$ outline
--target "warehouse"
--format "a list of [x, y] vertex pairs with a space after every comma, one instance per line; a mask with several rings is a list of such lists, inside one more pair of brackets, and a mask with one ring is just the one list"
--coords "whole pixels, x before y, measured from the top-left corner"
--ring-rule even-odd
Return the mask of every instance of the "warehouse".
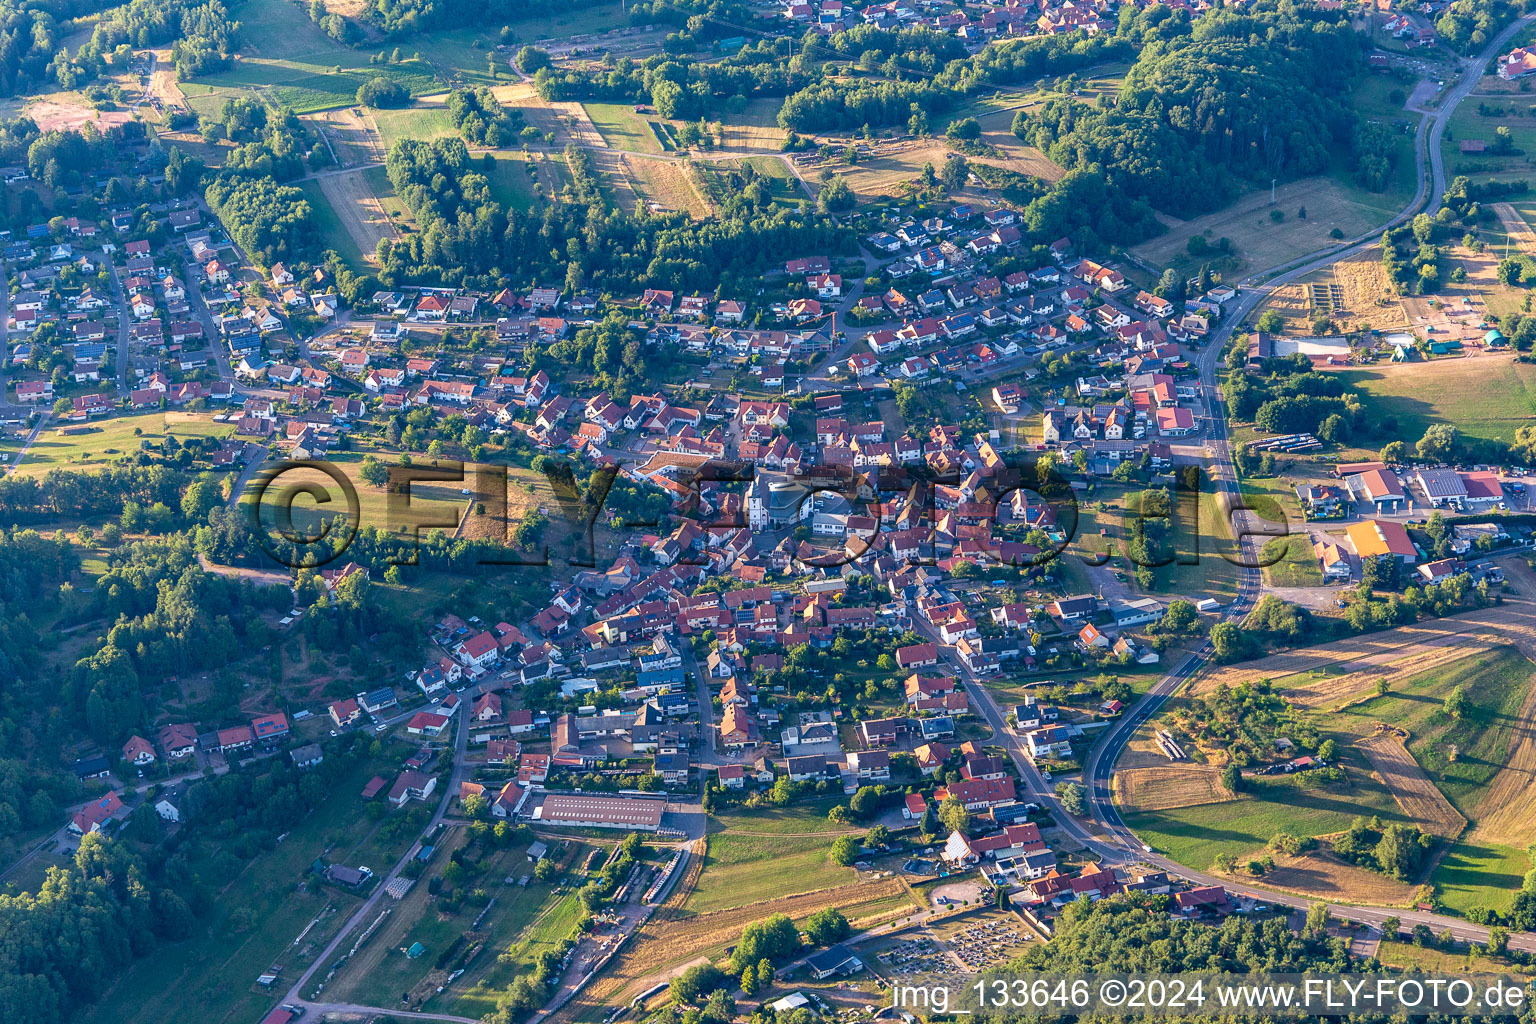
[[640, 798], [554, 794], [545, 797], [543, 804], [533, 812], [533, 821], [556, 826], [575, 826], [653, 831], [659, 828], [665, 801]]

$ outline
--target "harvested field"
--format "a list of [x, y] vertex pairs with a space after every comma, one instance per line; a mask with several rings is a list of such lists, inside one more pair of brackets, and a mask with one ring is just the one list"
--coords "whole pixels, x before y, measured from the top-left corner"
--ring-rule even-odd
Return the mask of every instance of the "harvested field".
[[353, 107], [312, 114], [305, 118], [322, 131], [330, 142], [340, 166], [345, 167], [360, 164], [382, 163], [387, 152], [374, 118]]
[[1294, 683], [1294, 688], [1283, 691], [1283, 695], [1295, 706], [1310, 709], [1339, 709], [1375, 695], [1377, 683], [1383, 680], [1391, 687], [1424, 671], [1451, 664], [1469, 656], [1490, 649], [1493, 645], [1491, 635], [1465, 639], [1461, 644], [1424, 652], [1378, 669], [1338, 673], [1319, 671], [1311, 674], [1311, 681]]
[[[929, 141], [898, 150], [890, 149], [868, 158], [853, 166], [847, 166], [836, 160], [832, 165], [834, 172], [845, 177], [850, 188], [861, 198], [872, 198], [876, 196], [895, 196], [903, 194], [903, 185], [918, 178], [925, 163], [931, 163], [936, 170], [942, 167], [950, 151], [946, 145], [936, 141]], [[819, 165], [803, 164], [800, 169], [803, 176], [814, 177], [819, 169]]]
[[1276, 866], [1253, 884], [1343, 902], [1390, 906], [1408, 905], [1414, 897], [1416, 885], [1398, 881], [1379, 872], [1349, 864], [1335, 857], [1329, 851], [1315, 850], [1295, 857], [1275, 855]]
[[364, 260], [370, 263], [376, 262], [375, 254], [379, 240], [383, 238], [398, 239], [398, 232], [363, 172], [357, 171], [322, 176], [316, 179], [348, 235], [352, 238]]
[[966, 158], [969, 163], [996, 166], [1052, 182], [1062, 177], [1064, 170], [1053, 162], [1042, 152], [1034, 147], [1026, 145], [1011, 132], [1015, 112], [1009, 108], [977, 117], [983, 132], [979, 141], [995, 148], [1001, 153], [1000, 157], [979, 156]]
[[1335, 319], [1379, 330], [1407, 326], [1407, 319], [1400, 305], [1390, 293], [1389, 285], [1380, 261], [1379, 248], [1368, 249], [1333, 264], [1333, 278], [1342, 291], [1343, 314], [1335, 314]]
[[1406, 816], [1426, 831], [1445, 838], [1453, 838], [1465, 828], [1466, 821], [1429, 779], [1395, 733], [1382, 732], [1356, 741], [1356, 747], [1364, 753]]
[[721, 149], [777, 153], [781, 150], [786, 133], [778, 126], [777, 115], [783, 101], [776, 98], [753, 100], [742, 113], [725, 115], [721, 120]]
[[1182, 763], [1124, 769], [1115, 772], [1113, 786], [1117, 802], [1126, 809], [1137, 812], [1145, 812], [1223, 802], [1237, 798], [1220, 782], [1220, 771], [1214, 766]]
[[1166, 767], [1172, 763], [1154, 740], [1153, 726], [1150, 722], [1139, 727], [1123, 749], [1116, 762], [1117, 769], [1132, 769], [1150, 767]]

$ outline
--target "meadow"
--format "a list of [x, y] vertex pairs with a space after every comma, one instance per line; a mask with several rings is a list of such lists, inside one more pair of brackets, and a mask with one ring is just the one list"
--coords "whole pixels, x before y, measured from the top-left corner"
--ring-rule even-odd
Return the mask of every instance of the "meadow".
[[1513, 441], [1515, 430], [1536, 416], [1536, 366], [1492, 356], [1473, 359], [1452, 359], [1339, 370], [1350, 390], [1359, 393], [1373, 422], [1391, 415], [1397, 422], [1396, 436], [1415, 442], [1432, 422], [1452, 423], [1462, 435], [1483, 440]]
[[157, 445], [168, 435], [180, 439], [208, 436], [224, 438], [234, 433], [231, 426], [214, 422], [211, 416], [176, 412], [152, 412], [109, 418], [85, 425], [72, 425], [63, 429], [85, 429], [78, 433], [60, 434], [61, 427], [53, 423], [45, 427], [22, 462], [14, 471], [19, 475], [40, 476], [53, 469], [98, 470], [124, 456], [136, 453], [145, 441]]
[[780, 835], [767, 836], [728, 832], [709, 835], [705, 866], [696, 887], [686, 904], [687, 911], [693, 914], [703, 914], [798, 893], [809, 892], [853, 882], [856, 875], [853, 869], [834, 866], [829, 857], [830, 845], [826, 836]]

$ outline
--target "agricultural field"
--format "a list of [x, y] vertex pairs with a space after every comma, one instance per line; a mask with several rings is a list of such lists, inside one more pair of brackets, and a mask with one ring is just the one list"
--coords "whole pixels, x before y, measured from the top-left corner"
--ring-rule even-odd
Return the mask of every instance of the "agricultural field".
[[1391, 906], [1405, 906], [1412, 901], [1416, 891], [1416, 885], [1399, 881], [1379, 872], [1348, 863], [1323, 850], [1314, 850], [1297, 856], [1274, 855], [1275, 867], [1267, 871], [1256, 883], [1267, 887], [1281, 889], [1329, 900]]
[[1465, 437], [1512, 442], [1516, 428], [1531, 421], [1536, 414], [1536, 365], [1514, 362], [1511, 357], [1492, 356], [1405, 363], [1339, 370], [1350, 390], [1359, 393], [1373, 420], [1394, 417], [1399, 428], [1396, 435], [1413, 442], [1434, 422], [1453, 423]]
[[1157, 811], [1225, 802], [1237, 798], [1220, 783], [1220, 771], [1212, 765], [1166, 764], [1122, 769], [1115, 773], [1113, 784], [1115, 799], [1122, 809], [1133, 813]]
[[89, 425], [61, 427], [51, 423], [42, 430], [22, 463], [12, 471], [18, 475], [41, 476], [51, 470], [64, 468], [87, 471], [99, 469], [124, 456], [137, 452], [143, 442], [158, 443], [170, 435], [179, 439], [210, 436], [224, 438], [234, 433], [231, 426], [214, 422], [211, 415], [179, 412], [153, 412], [143, 414], [110, 418]]
[[776, 98], [762, 98], [749, 101], [741, 110], [730, 110], [719, 116], [722, 149], [732, 151], [741, 150], [757, 152], [776, 153], [780, 151], [786, 134], [778, 125], [777, 118], [782, 101]]
[[443, 94], [418, 98], [408, 107], [384, 110], [369, 110], [367, 116], [376, 124], [376, 135], [379, 141], [377, 160], [382, 160], [397, 140], [404, 139], [430, 140], [457, 136], [448, 115]]
[[[349, 223], [342, 218], [337, 202], [332, 199], [324, 183], [332, 179], [315, 179], [298, 184], [309, 202], [322, 249], [336, 250], [350, 266], [359, 267], [373, 258], [373, 252], [362, 247], [366, 223], [359, 223], [356, 230], [349, 230]], [[354, 209], [348, 209], [349, 220], [363, 220]]]
[[1376, 774], [1393, 795], [1405, 817], [1433, 834], [1447, 838], [1457, 836], [1467, 823], [1419, 766], [1413, 756], [1395, 734], [1379, 733], [1358, 739], [1356, 746], [1366, 757]]
[[[327, 885], [313, 893], [302, 884], [309, 865], [319, 856], [351, 866], [392, 864], [406, 849], [423, 824], [419, 811], [397, 812], [379, 821], [364, 813], [369, 806], [357, 796], [369, 776], [387, 767], [402, 748], [393, 747], [385, 759], [362, 765], [318, 803], [310, 816], [289, 832], [281, 845], [249, 861], [193, 864], [202, 877], [226, 879], [205, 926], [186, 942], [161, 946], [154, 957], [137, 961], [117, 978], [98, 1002], [79, 1009], [77, 1018], [87, 1024], [137, 1024], [169, 1020], [199, 1020], [217, 1024], [241, 1024], [258, 1018], [272, 1005], [272, 992], [255, 985], [256, 976], [275, 963], [284, 967], [279, 986], [290, 984], [357, 908], [361, 897]], [[298, 947], [294, 940], [316, 921]], [[407, 828], [385, 827], [398, 818]]]
[[[1318, 312], [1324, 313], [1342, 330], [1373, 329], [1383, 331], [1408, 328], [1410, 322], [1397, 297], [1391, 292], [1389, 282], [1381, 264], [1380, 247], [1373, 246], [1338, 261], [1328, 268], [1308, 275], [1299, 281], [1277, 287], [1266, 300], [1259, 312], [1275, 310], [1286, 319], [1285, 333], [1310, 335], [1312, 318]], [[1314, 285], [1337, 288], [1327, 306], [1315, 306], [1312, 298]]]
[[685, 908], [691, 913], [700, 915], [794, 894], [830, 888], [849, 883], [856, 877], [853, 869], [834, 866], [829, 857], [830, 844], [826, 836], [784, 835], [755, 835], [728, 832], [709, 835], [704, 870]]

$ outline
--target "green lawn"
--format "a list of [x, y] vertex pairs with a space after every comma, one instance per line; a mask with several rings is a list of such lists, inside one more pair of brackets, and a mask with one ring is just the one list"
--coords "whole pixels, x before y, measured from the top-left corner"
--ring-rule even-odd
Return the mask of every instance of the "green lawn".
[[695, 890], [685, 905], [687, 911], [701, 914], [794, 894], [827, 888], [855, 881], [854, 869], [837, 867], [830, 860], [830, 838], [823, 836], [763, 836], [727, 833], [709, 835], [705, 866]]
[[[549, 887], [531, 881], [527, 890], [507, 890], [502, 894], [506, 903], [490, 920], [494, 930], [493, 946], [474, 961], [464, 977], [447, 992], [429, 1002], [443, 1012], [458, 1016], [480, 1017], [495, 1010], [497, 1000], [518, 974], [525, 971], [537, 955], [554, 946], [569, 935], [580, 913], [580, 904], [573, 891], [561, 896], [553, 895]], [[502, 951], [518, 949], [517, 962], [505, 965], [498, 960]]]
[[1453, 359], [1401, 368], [1388, 367], [1348, 369], [1336, 371], [1366, 404], [1368, 417], [1378, 422], [1387, 415], [1397, 419], [1396, 435], [1411, 442], [1417, 440], [1431, 423], [1442, 422], [1453, 424], [1461, 434], [1478, 439], [1512, 441], [1516, 429], [1536, 417], [1536, 365], [1493, 359]]
[[631, 152], [657, 154], [662, 153], [662, 148], [645, 118], [635, 113], [632, 105], [588, 102], [583, 105], [594, 126], [611, 147]]

